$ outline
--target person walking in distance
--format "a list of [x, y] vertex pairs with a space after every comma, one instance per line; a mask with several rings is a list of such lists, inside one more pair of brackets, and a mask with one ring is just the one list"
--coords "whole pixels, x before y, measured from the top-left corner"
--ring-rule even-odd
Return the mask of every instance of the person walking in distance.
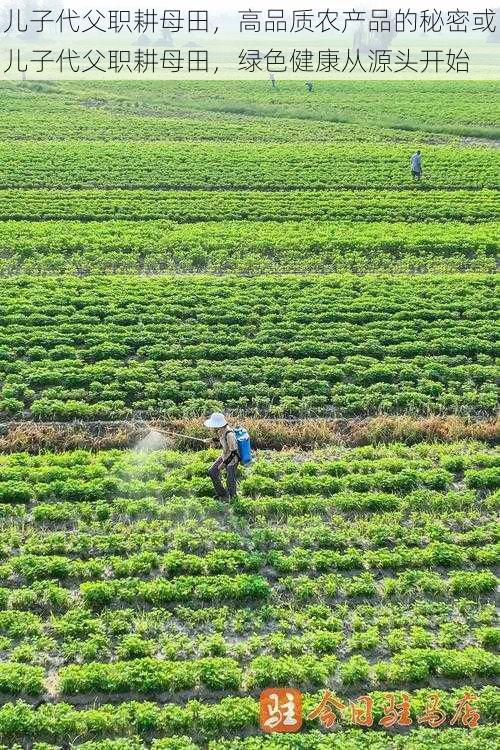
[[411, 170], [412, 176], [415, 180], [420, 181], [422, 174], [422, 159], [420, 150], [412, 155], [410, 160], [411, 164]]
[[[234, 430], [229, 426], [225, 417], [222, 413], [213, 413], [209, 419], [204, 422], [205, 427], [216, 430], [222, 449], [222, 454], [214, 463], [207, 472], [210, 477], [214, 486], [215, 491], [219, 499], [231, 499], [236, 497], [237, 493], [237, 489], [236, 470], [240, 459], [239, 456], [238, 445]], [[221, 480], [221, 471], [225, 470], [227, 482], [227, 490], [224, 486]]]

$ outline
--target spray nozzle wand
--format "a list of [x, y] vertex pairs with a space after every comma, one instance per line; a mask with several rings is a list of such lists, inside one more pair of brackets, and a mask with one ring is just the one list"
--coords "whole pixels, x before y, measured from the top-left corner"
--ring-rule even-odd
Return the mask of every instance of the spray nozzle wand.
[[178, 437], [197, 442], [205, 444], [209, 444], [212, 442], [211, 439], [204, 439], [172, 431], [168, 431], [163, 429], [154, 427], [150, 425], [148, 425], [150, 432], [156, 432], [162, 435], [169, 437]]

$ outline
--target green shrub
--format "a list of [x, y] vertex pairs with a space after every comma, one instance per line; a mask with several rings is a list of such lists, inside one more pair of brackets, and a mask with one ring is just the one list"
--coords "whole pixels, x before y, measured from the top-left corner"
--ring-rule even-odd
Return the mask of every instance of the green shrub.
[[450, 574], [450, 584], [452, 592], [457, 595], [478, 595], [495, 590], [497, 583], [496, 577], [490, 571], [472, 572], [463, 571]]
[[0, 693], [7, 694], [16, 694], [39, 695], [43, 692], [44, 686], [44, 670], [40, 667], [28, 665], [11, 663], [0, 663]]

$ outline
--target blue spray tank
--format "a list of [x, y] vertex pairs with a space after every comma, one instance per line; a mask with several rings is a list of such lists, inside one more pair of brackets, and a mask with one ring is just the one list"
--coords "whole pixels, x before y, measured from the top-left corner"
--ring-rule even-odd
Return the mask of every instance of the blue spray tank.
[[252, 460], [252, 454], [250, 437], [246, 429], [240, 426], [235, 426], [234, 431], [238, 447], [238, 451], [241, 463], [244, 465], [249, 465]]

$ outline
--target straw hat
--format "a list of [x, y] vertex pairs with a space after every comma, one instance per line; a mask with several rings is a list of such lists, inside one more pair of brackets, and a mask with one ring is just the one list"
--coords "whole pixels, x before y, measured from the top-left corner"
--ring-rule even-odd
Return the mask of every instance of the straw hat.
[[223, 427], [227, 425], [227, 421], [223, 413], [216, 412], [211, 415], [209, 419], [204, 422], [205, 427], [215, 429]]

